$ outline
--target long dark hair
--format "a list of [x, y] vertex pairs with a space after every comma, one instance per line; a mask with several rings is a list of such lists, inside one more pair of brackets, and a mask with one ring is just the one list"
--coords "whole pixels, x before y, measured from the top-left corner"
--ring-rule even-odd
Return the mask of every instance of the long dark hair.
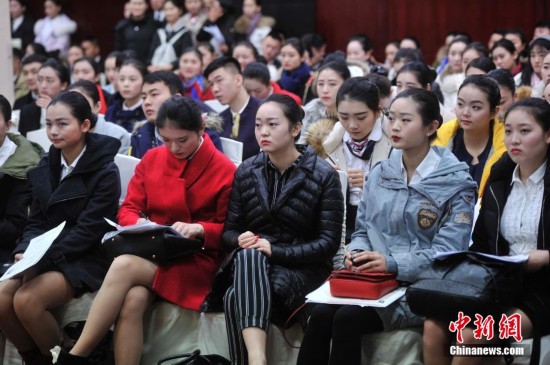
[[77, 119], [78, 123], [81, 124], [87, 119], [90, 120], [91, 124], [90, 129], [94, 128], [97, 122], [97, 116], [92, 113], [91, 106], [83, 95], [77, 92], [70, 91], [62, 92], [53, 98], [48, 107], [49, 108], [54, 105], [59, 104], [65, 105], [69, 109], [72, 116]]
[[531, 78], [534, 72], [535, 72], [532, 66], [531, 61], [531, 54], [536, 47], [542, 48], [548, 52], [550, 51], [550, 40], [545, 38], [537, 38], [531, 42], [529, 46], [528, 53], [528, 57], [529, 57], [528, 61], [525, 65], [522, 70], [521, 81], [521, 85], [531, 86]]
[[203, 123], [201, 110], [197, 103], [192, 99], [188, 97], [179, 95], [174, 95], [168, 99], [160, 106], [155, 124], [157, 128], [161, 129], [168, 125], [172, 126], [176, 128], [196, 132], [198, 133], [202, 129]]

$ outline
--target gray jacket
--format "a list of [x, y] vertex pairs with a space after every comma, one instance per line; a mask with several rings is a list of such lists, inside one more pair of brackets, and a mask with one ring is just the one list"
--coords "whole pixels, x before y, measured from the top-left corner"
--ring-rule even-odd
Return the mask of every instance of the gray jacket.
[[[376, 251], [385, 254], [389, 272], [396, 272], [398, 280], [407, 283], [415, 282], [424, 268], [431, 263], [436, 252], [467, 250], [471, 232], [475, 200], [476, 184], [471, 178], [466, 164], [458, 161], [449, 149], [438, 147], [431, 147], [441, 158], [435, 169], [418, 183], [409, 185], [404, 181], [401, 170], [402, 151], [394, 150], [390, 158], [375, 166], [368, 176], [363, 193], [363, 198], [359, 206], [356, 224], [356, 230], [348, 247], [349, 251], [356, 250]], [[400, 300], [386, 308], [377, 309], [386, 330], [421, 325], [423, 320], [411, 312], [403, 296]]]
[[104, 116], [99, 116], [95, 127], [93, 131], [95, 133], [110, 136], [119, 140], [121, 143], [118, 153], [126, 155], [128, 152], [130, 146], [130, 142], [131, 134], [127, 132], [124, 128], [114, 123], [109, 122], [105, 121]]

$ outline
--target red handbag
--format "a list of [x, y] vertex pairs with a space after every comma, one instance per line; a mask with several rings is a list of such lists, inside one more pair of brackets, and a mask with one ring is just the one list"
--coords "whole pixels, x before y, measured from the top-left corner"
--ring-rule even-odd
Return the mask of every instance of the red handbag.
[[356, 272], [348, 270], [339, 270], [333, 271], [329, 280], [330, 291], [332, 296], [337, 297], [341, 297], [376, 300], [385, 295], [399, 286], [394, 274], [382, 272]]

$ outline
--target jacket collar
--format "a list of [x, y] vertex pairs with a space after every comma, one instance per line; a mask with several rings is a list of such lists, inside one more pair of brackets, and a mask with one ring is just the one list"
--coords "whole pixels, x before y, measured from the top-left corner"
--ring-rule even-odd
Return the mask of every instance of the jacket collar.
[[164, 149], [164, 154], [166, 162], [166, 168], [164, 173], [168, 176], [177, 177], [181, 177], [185, 172], [186, 187], [188, 188], [198, 180], [204, 171], [208, 168], [210, 160], [214, 157], [216, 150], [210, 138], [207, 133], [203, 133], [203, 142], [194, 156], [190, 159], [181, 160], [176, 158], [165, 146], [158, 147]]
[[[75, 198], [81, 197], [86, 195], [86, 189], [83, 174], [99, 170], [107, 163], [114, 161], [114, 157], [120, 147], [120, 141], [112, 137], [91, 133], [87, 133], [86, 138], [86, 150], [79, 162], [69, 176], [62, 181], [63, 189], [56, 189], [60, 185], [61, 163], [61, 150], [51, 146], [49, 152], [36, 169], [31, 172], [44, 179], [43, 183], [36, 187], [38, 191], [48, 197], [48, 206], [58, 202]], [[44, 168], [47, 172], [49, 177], [44, 176]]]
[[[112, 137], [95, 133], [86, 133], [86, 152], [83, 154], [71, 175], [85, 174], [98, 169], [105, 165], [106, 163], [114, 161], [114, 157], [117, 153], [121, 145], [120, 141]], [[58, 178], [61, 171], [61, 150], [56, 148], [52, 145], [50, 148], [48, 155], [49, 164], [50, 168]]]
[[402, 176], [401, 172], [402, 150], [394, 150], [387, 162], [381, 164], [381, 176], [380, 185], [384, 186], [391, 189], [404, 189], [408, 188], [413, 189], [432, 200], [435, 205], [441, 208], [453, 196], [460, 191], [470, 189], [474, 192], [476, 188], [475, 182], [471, 179], [467, 164], [458, 161], [451, 151], [446, 148], [432, 146], [432, 148], [441, 158], [435, 170], [416, 184], [407, 185]]
[[334, 126], [333, 130], [332, 130], [323, 143], [323, 147], [328, 155], [332, 154], [342, 143], [345, 132], [345, 130], [341, 123], [338, 120]]
[[300, 162], [292, 173], [292, 178], [293, 183], [289, 183], [285, 185], [275, 204], [270, 209], [268, 188], [265, 176], [265, 171], [268, 162], [266, 152], [261, 152], [256, 156], [252, 162], [252, 172], [254, 176], [257, 196], [265, 212], [271, 215], [279, 210], [293, 194], [296, 190], [300, 189], [308, 175], [314, 172], [317, 160], [317, 157], [311, 148], [303, 145], [296, 145], [297, 149], [304, 154]]

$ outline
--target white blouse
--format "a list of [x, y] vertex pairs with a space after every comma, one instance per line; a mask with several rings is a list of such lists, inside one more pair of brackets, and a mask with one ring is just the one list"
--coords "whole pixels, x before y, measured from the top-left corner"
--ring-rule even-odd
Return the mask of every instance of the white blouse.
[[510, 244], [510, 255], [524, 254], [537, 249], [537, 241], [544, 189], [544, 179], [547, 163], [546, 161], [527, 179], [526, 184], [523, 184], [519, 177], [519, 169], [517, 165], [514, 171], [511, 184], [512, 188], [505, 205], [502, 215], [500, 226], [500, 230], [503, 236]]

